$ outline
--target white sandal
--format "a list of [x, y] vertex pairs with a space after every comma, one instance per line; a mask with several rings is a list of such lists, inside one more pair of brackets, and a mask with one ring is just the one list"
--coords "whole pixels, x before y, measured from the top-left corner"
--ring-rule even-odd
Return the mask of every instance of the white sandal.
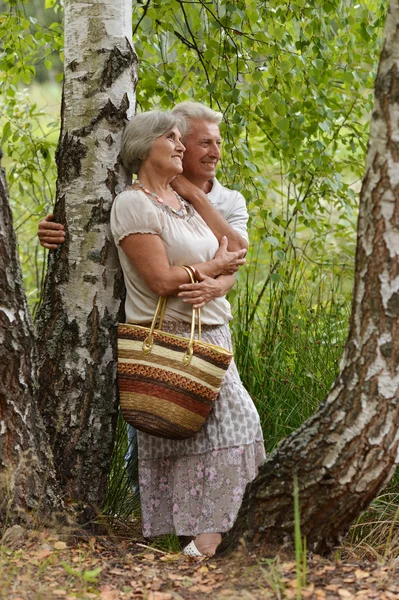
[[194, 557], [202, 557], [203, 555], [198, 549], [195, 544], [193, 539], [182, 551], [183, 555]]

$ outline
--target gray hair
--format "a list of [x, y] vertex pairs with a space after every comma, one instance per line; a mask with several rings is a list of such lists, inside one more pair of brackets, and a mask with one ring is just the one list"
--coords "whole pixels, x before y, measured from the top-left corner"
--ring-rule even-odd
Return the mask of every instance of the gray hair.
[[196, 120], [202, 120], [219, 125], [223, 118], [222, 113], [215, 111], [199, 102], [185, 101], [178, 104], [172, 109], [171, 113], [186, 120], [186, 129], [185, 134], [189, 133], [190, 127], [190, 122]]
[[178, 114], [174, 114], [170, 111], [159, 111], [155, 110], [137, 114], [133, 117], [124, 130], [120, 155], [126, 169], [131, 173], [137, 173], [143, 160], [147, 157], [156, 138], [170, 131], [173, 127], [177, 127], [182, 135], [184, 135], [187, 127], [184, 119]]

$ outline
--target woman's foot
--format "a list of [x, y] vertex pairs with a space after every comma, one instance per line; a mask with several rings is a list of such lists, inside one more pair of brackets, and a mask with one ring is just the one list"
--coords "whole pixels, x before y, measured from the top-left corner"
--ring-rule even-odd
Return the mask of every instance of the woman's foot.
[[210, 556], [215, 554], [217, 546], [221, 543], [222, 538], [221, 533], [202, 533], [197, 535], [194, 541], [195, 545], [201, 554]]
[[183, 549], [192, 541], [195, 539], [195, 536], [178, 536], [178, 539], [180, 544]]

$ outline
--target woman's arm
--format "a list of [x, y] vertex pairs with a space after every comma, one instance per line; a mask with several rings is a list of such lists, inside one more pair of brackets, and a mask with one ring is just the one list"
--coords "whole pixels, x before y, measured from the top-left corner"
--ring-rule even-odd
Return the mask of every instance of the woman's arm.
[[179, 291], [178, 296], [182, 298], [185, 303], [193, 304], [194, 308], [202, 308], [210, 301], [216, 298], [225, 296], [232, 288], [235, 282], [235, 275], [221, 275], [213, 279], [206, 276], [197, 269], [196, 268], [195, 275], [198, 283], [186, 283], [179, 286]]
[[[181, 284], [187, 283], [189, 278], [184, 269], [176, 266], [170, 266], [164, 243], [158, 235], [137, 233], [126, 236], [120, 243], [121, 248], [129, 259], [135, 266], [148, 287], [159, 296], [177, 295]], [[204, 275], [213, 279], [221, 275], [233, 275], [241, 265], [245, 263], [245, 250], [231, 252], [227, 251], [227, 239], [223, 238], [214, 259], [210, 261], [189, 265], [199, 270]]]

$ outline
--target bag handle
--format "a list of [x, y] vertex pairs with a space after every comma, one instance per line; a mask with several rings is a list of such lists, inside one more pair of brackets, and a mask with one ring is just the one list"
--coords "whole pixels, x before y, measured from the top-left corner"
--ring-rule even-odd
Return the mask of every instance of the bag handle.
[[[156, 325], [159, 320], [158, 329], [161, 330], [163, 323], [167, 300], [167, 296], [161, 296], [158, 301], [156, 309], [147, 338], [144, 340], [142, 348], [144, 354], [148, 354], [151, 352], [153, 345], [153, 333], [156, 328]], [[191, 361], [193, 351], [195, 330], [196, 314], [198, 317], [198, 340], [201, 339], [200, 309], [195, 309], [193, 305], [192, 310], [192, 314], [190, 335], [187, 349], [183, 359], [183, 364], [188, 365]], [[196, 279], [194, 277], [194, 271], [193, 267], [181, 266], [188, 274], [192, 283], [196, 283]]]

